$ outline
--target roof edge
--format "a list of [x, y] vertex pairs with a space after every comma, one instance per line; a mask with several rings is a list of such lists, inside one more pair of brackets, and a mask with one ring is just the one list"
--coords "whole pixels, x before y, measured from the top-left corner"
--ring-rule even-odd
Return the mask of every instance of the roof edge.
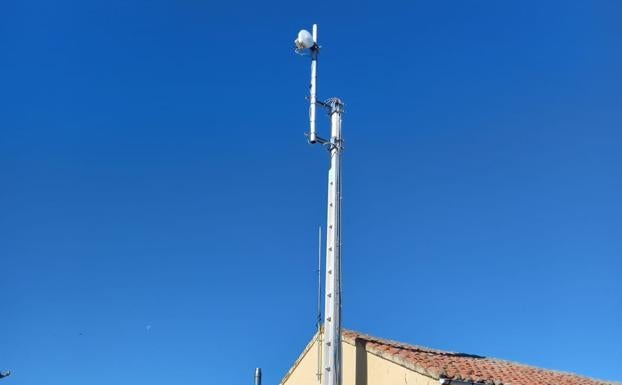
[[[434, 370], [429, 370], [422, 366], [414, 363], [395, 355], [373, 347], [366, 344], [365, 349], [367, 352], [393, 363], [414, 371], [419, 374], [433, 379], [438, 380], [442, 377], [442, 373]], [[361, 340], [371, 342], [380, 342], [379, 339], [368, 335], [349, 330], [343, 330], [347, 332], [342, 337], [342, 342], [348, 343], [349, 345], [356, 346], [356, 340]], [[407, 346], [404, 344], [398, 343], [396, 342], [395, 346]], [[357, 336], [350, 335], [352, 334], [350, 333], [357, 334]]]
[[[342, 341], [352, 345], [356, 345], [356, 339], [403, 349], [415, 350], [423, 352], [432, 352], [443, 355], [457, 355], [465, 357], [469, 357], [485, 359], [493, 361], [508, 363], [514, 365], [552, 372], [563, 375], [568, 375], [582, 378], [606, 385], [622, 385], [622, 382], [601, 379], [587, 376], [576, 373], [544, 368], [513, 361], [484, 356], [440, 350], [400, 342], [376, 337], [350, 329], [342, 329]], [[458, 376], [449, 376], [443, 371], [436, 370], [435, 368], [426, 368], [404, 359], [397, 355], [375, 347], [366, 345], [365, 348], [367, 352], [414, 371], [422, 375], [438, 380], [442, 378], [446, 378], [461, 381], [482, 383], [492, 385], [503, 385], [503, 383], [490, 380], [484, 381], [475, 381], [471, 378]]]

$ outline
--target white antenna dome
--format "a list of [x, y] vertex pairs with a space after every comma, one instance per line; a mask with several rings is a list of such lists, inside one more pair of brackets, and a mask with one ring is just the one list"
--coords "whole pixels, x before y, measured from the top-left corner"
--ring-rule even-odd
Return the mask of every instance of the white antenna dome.
[[312, 48], [315, 44], [314, 40], [310, 32], [304, 29], [299, 31], [298, 35], [295, 41], [296, 47], [299, 49], [307, 49]]

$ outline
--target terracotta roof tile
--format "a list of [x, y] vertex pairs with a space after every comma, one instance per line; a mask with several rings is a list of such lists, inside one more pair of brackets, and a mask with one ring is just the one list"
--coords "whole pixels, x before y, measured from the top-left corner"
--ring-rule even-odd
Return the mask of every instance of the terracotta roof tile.
[[443, 351], [379, 338], [348, 330], [343, 330], [343, 340], [353, 345], [359, 340], [365, 341], [367, 351], [407, 367], [422, 374], [438, 379], [443, 378], [468, 382], [474, 382], [494, 385], [622, 385], [618, 383], [594, 379], [574, 374], [539, 368], [503, 360], [468, 354]]

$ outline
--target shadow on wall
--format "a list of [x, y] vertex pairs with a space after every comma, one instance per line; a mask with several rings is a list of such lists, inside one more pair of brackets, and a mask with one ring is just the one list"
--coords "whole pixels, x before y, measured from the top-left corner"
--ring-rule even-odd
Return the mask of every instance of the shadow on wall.
[[355, 341], [355, 353], [356, 357], [355, 368], [355, 385], [367, 385], [367, 377], [368, 373], [367, 366], [367, 361], [366, 340], [357, 338]]

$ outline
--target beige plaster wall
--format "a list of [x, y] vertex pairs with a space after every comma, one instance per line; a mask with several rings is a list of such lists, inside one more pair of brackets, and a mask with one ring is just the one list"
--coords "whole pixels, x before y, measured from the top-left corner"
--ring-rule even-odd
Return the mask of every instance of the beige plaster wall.
[[[343, 362], [343, 385], [438, 385], [438, 381], [418, 373], [412, 370], [366, 351], [364, 344], [356, 346], [346, 342], [342, 342]], [[320, 385], [316, 374], [318, 367], [317, 345], [315, 341], [308, 345], [304, 352], [281, 383], [283, 385]]]
[[314, 336], [314, 340], [312, 340], [284, 378], [281, 383], [283, 385], [319, 385], [318, 376], [316, 375], [318, 367], [318, 343], [316, 342]]

